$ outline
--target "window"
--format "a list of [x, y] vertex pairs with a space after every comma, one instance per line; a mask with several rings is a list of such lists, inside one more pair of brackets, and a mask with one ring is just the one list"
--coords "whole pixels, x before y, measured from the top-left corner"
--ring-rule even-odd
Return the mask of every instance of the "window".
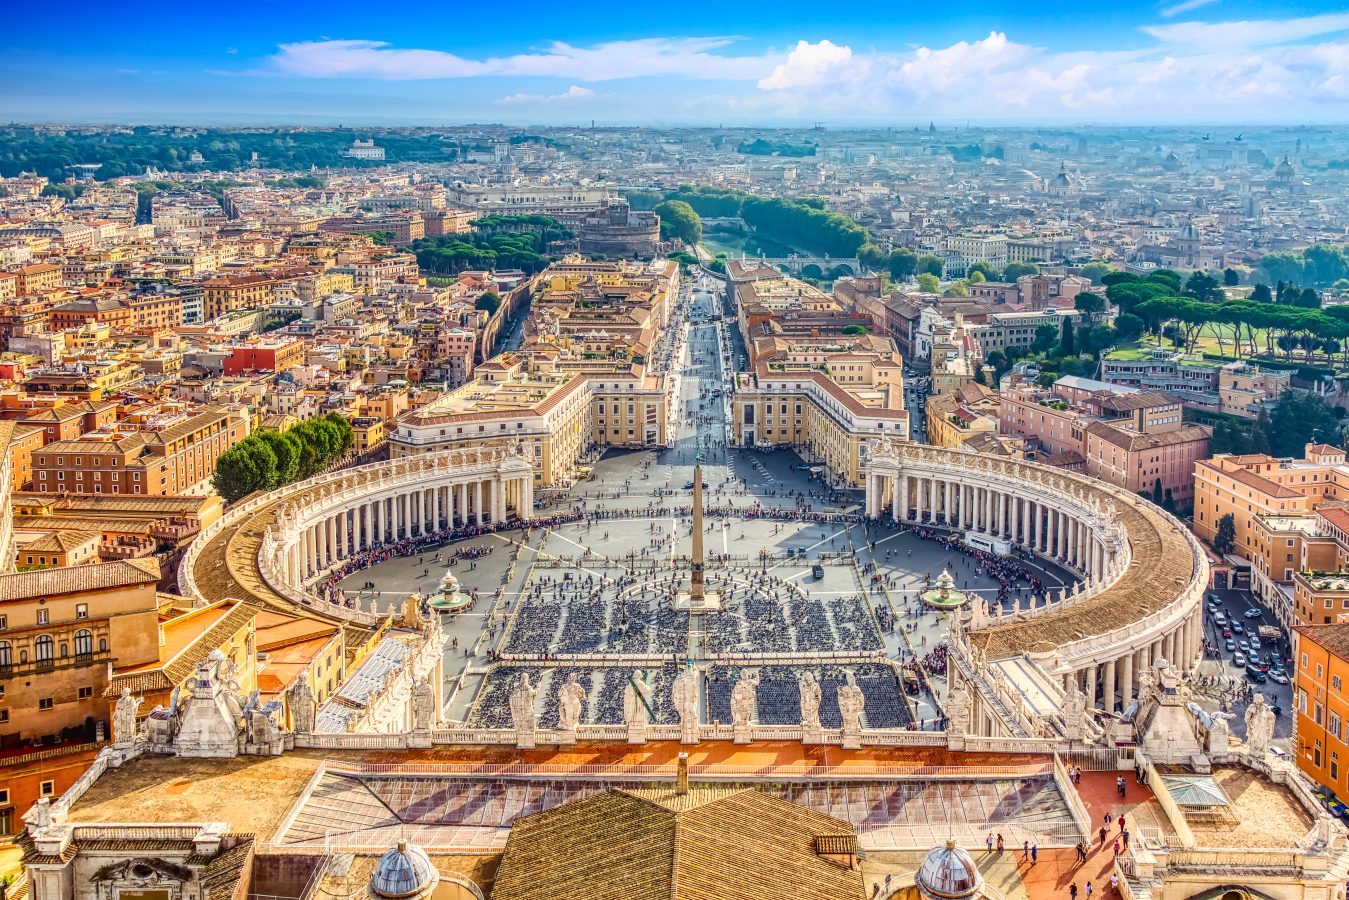
[[81, 630], [76, 632], [74, 638], [75, 652], [77, 656], [88, 656], [92, 655], [93, 649], [93, 642], [92, 633], [87, 630]]
[[1340, 676], [1336, 675], [1331, 677], [1331, 685], [1333, 690], [1337, 691], [1341, 691], [1341, 680]]
[[54, 643], [53, 638], [48, 635], [42, 635], [37, 638], [35, 642], [35, 659], [39, 664], [45, 662], [49, 662], [53, 659]]
[[1327, 724], [1327, 730], [1336, 737], [1338, 738], [1340, 734], [1340, 718], [1338, 714], [1332, 713], [1328, 713]]
[[39, 698], [39, 710], [52, 710], [54, 706], [53, 698], [49, 697]]
[[78, 699], [83, 700], [92, 698], [92, 687], [80, 687], [78, 690]]
[[76, 604], [76, 619], [88, 619], [88, 608], [87, 604]]
[[40, 795], [44, 797], [49, 797], [54, 795], [54, 782], [51, 780], [47, 780], [40, 783]]
[[49, 618], [49, 611], [45, 609], [38, 609], [36, 619], [38, 625], [44, 625], [48, 624]]

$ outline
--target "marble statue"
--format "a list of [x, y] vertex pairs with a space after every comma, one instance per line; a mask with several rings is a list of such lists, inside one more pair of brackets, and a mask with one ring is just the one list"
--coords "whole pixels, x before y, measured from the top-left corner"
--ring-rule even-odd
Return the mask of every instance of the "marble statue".
[[946, 708], [947, 723], [946, 728], [948, 733], [958, 735], [966, 735], [970, 728], [971, 715], [969, 694], [964, 682], [953, 678], [947, 699]]
[[1071, 740], [1080, 740], [1083, 732], [1084, 718], [1087, 705], [1087, 696], [1077, 687], [1076, 678], [1074, 675], [1068, 690], [1065, 695], [1063, 706], [1063, 714], [1065, 729], [1065, 737]]
[[558, 718], [558, 728], [565, 731], [575, 731], [580, 723], [582, 714], [587, 697], [586, 689], [578, 682], [577, 675], [573, 673], [566, 684], [560, 690], [558, 696], [559, 713]]
[[698, 738], [698, 730], [700, 723], [700, 686], [701, 672], [698, 667], [694, 666], [685, 669], [675, 680], [672, 686], [672, 702], [680, 720], [681, 730], [681, 740], [685, 742], [696, 742]]
[[1225, 754], [1229, 752], [1230, 740], [1230, 730], [1229, 721], [1235, 718], [1235, 714], [1223, 712], [1215, 712], [1210, 715], [1206, 752], [1210, 754]]
[[38, 800], [34, 806], [36, 825], [39, 830], [49, 827], [52, 823], [51, 802], [48, 797], [43, 797]]
[[751, 675], [748, 670], [742, 669], [739, 677], [732, 691], [731, 702], [732, 722], [737, 727], [747, 727], [757, 712], [757, 687], [759, 683], [759, 678]]
[[129, 688], [124, 685], [122, 689], [114, 711], [114, 721], [115, 743], [126, 746], [134, 743], [137, 730], [137, 713], [143, 701], [143, 697], [133, 697]]
[[639, 724], [643, 725], [647, 723], [651, 692], [651, 688], [645, 681], [644, 671], [636, 670], [628, 680], [623, 693], [623, 701], [624, 723], [630, 727]]
[[1273, 711], [1266, 703], [1263, 693], [1257, 693], [1247, 709], [1245, 716], [1248, 749], [1251, 755], [1259, 759], [1264, 757], [1268, 751], [1273, 733], [1275, 718]]
[[534, 705], [537, 688], [531, 685], [528, 673], [523, 673], [520, 678], [515, 689], [511, 693], [509, 702], [513, 725], [517, 732], [533, 732], [536, 728], [536, 717]]
[[822, 698], [821, 686], [815, 677], [814, 673], [808, 670], [798, 680], [801, 709], [801, 723], [804, 729], [811, 730], [817, 730], [821, 727], [819, 714]]
[[294, 731], [298, 733], [307, 733], [313, 731], [315, 722], [315, 697], [306, 672], [301, 672], [297, 681], [290, 691], [289, 703]]
[[414, 728], [419, 731], [429, 730], [436, 723], [436, 707], [435, 688], [428, 677], [415, 679], [412, 690], [412, 705], [414, 724]]
[[847, 672], [845, 683], [838, 688], [838, 702], [845, 737], [850, 734], [860, 734], [861, 726], [861, 718], [865, 703], [865, 699], [861, 688], [857, 685], [854, 672]]

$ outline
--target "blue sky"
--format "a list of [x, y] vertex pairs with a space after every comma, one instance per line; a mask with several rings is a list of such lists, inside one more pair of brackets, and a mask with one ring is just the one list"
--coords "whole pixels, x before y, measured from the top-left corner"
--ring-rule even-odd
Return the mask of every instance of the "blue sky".
[[455, 122], [788, 125], [819, 121], [834, 125], [956, 120], [983, 123], [1258, 123], [1343, 122], [1349, 118], [1349, 8], [1342, 2], [1255, 3], [1236, 0], [951, 2], [838, 4], [775, 2], [648, 4], [606, 0], [581, 4], [510, 3], [272, 3], [96, 5], [76, 0], [56, 7], [27, 3], [9, 5], [0, 61], [0, 118], [27, 121], [451, 123]]

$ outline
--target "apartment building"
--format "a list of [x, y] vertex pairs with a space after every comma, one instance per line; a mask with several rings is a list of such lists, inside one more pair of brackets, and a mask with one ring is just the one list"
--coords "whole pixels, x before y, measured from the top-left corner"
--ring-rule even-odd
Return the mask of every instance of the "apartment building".
[[931, 445], [952, 449], [965, 449], [978, 435], [996, 435], [999, 431], [1001, 404], [996, 391], [974, 382], [970, 382], [958, 388], [941, 394], [930, 394], [926, 401], [927, 440]]
[[1243, 361], [1224, 363], [1193, 354], [1186, 355], [1158, 348], [1141, 350], [1120, 350], [1106, 355], [1102, 360], [1101, 378], [1108, 383], [1148, 390], [1158, 390], [1173, 394], [1187, 406], [1255, 418], [1262, 408], [1269, 408], [1290, 385], [1292, 373], [1286, 370], [1271, 369]]
[[388, 435], [392, 459], [455, 449], [513, 447], [522, 440], [533, 459], [536, 482], [543, 487], [566, 486], [575, 475], [581, 454], [593, 447], [663, 447], [669, 441], [668, 402], [664, 377], [628, 372], [532, 371], [520, 354], [504, 354], [476, 368], [474, 380], [404, 414]]
[[113, 427], [69, 440], [54, 441], [33, 454], [33, 485], [36, 490], [85, 494], [128, 494], [169, 495], [198, 493], [207, 490], [219, 455], [249, 434], [249, 420], [245, 408], [208, 407], [194, 412], [179, 410], [124, 420]]
[[906, 438], [910, 419], [904, 404], [902, 366], [891, 339], [862, 336], [825, 336], [814, 338], [756, 338], [752, 343], [752, 372], [737, 375], [732, 400], [732, 428], [735, 444], [746, 447], [790, 447], [808, 459], [824, 465], [831, 483], [860, 486], [869, 442], [881, 435]]
[[1343, 688], [1349, 680], [1349, 624], [1338, 620], [1329, 624], [1299, 625], [1294, 630], [1294, 656], [1296, 667], [1294, 675], [1294, 750], [1298, 769], [1315, 783], [1326, 786], [1338, 797], [1349, 796], [1349, 697]]
[[1209, 427], [1184, 423], [1180, 402], [1167, 394], [1126, 389], [1089, 379], [1066, 375], [1048, 389], [1013, 380], [1001, 392], [1000, 433], [1022, 438], [1046, 461], [1079, 471], [1128, 490], [1151, 496], [1159, 492], [1163, 501], [1168, 497], [1176, 508], [1188, 508], [1194, 497], [1194, 462], [1208, 456]]

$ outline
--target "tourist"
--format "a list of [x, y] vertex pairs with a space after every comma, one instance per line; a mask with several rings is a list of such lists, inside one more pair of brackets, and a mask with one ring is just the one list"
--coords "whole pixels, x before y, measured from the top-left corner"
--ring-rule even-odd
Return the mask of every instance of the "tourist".
[[1078, 893], [1078, 887], [1075, 881], [1070, 885], [1069, 892], [1070, 900], [1076, 900]]

